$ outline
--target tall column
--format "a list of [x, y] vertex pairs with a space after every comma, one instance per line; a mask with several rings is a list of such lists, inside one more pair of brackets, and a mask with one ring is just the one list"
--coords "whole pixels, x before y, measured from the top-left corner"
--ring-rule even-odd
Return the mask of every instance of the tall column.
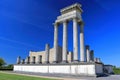
[[85, 62], [85, 58], [84, 45], [84, 27], [83, 22], [80, 26], [80, 60], [81, 62]]
[[77, 62], [78, 62], [78, 36], [77, 23], [77, 19], [75, 18], [73, 18], [73, 48], [74, 54], [73, 58], [74, 60], [72, 61]]
[[49, 44], [46, 44], [45, 55], [46, 55], [45, 58], [45, 63], [49, 63], [49, 48], [50, 48]]
[[39, 62], [42, 63], [42, 55], [40, 55], [39, 58]]
[[101, 63], [101, 59], [99, 57], [97, 61], [97, 62]]
[[89, 45], [86, 45], [86, 53], [87, 59], [86, 57], [88, 63], [89, 61], [90, 63], [90, 52]]
[[31, 64], [35, 64], [36, 61], [35, 60], [36, 57], [35, 56], [31, 56]]
[[17, 64], [20, 64], [21, 62], [21, 57], [19, 55], [17, 59]]
[[94, 58], [94, 62], [97, 62], [97, 58]]
[[94, 61], [94, 51], [92, 49], [90, 52], [90, 61]]
[[25, 63], [28, 64], [30, 63], [30, 57], [29, 56], [25, 59]]
[[22, 59], [21, 62], [21, 64], [25, 64], [25, 59]]
[[37, 63], [36, 62], [36, 57], [34, 55], [33, 60], [33, 64]]
[[57, 63], [58, 61], [57, 62], [58, 52], [58, 23], [55, 23], [54, 26], [54, 59], [53, 63]]
[[28, 58], [26, 56], [25, 63], [26, 64], [28, 64]]
[[63, 24], [63, 47], [62, 51], [63, 49], [62, 54], [62, 62], [65, 63], [67, 62], [67, 40], [68, 42], [67, 37], [67, 21], [64, 21]]

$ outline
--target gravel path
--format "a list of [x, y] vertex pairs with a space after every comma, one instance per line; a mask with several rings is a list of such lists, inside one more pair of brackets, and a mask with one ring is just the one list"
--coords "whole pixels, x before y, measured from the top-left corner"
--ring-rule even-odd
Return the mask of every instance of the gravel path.
[[112, 75], [105, 77], [97, 77], [99, 78], [93, 77], [85, 77], [75, 76], [71, 75], [73, 76], [69, 75], [63, 75], [59, 74], [59, 75], [52, 74], [48, 74], [36, 73], [20, 72], [15, 72], [9, 71], [11, 72], [6, 72], [4, 73], [15, 74], [22, 75], [31, 76], [38, 77], [51, 78], [62, 80], [120, 80], [120, 75]]

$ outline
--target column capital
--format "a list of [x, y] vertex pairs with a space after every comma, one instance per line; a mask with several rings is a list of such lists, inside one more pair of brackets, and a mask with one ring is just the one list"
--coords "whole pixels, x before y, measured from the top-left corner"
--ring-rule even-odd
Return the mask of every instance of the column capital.
[[50, 44], [46, 44], [46, 48], [48, 46], [50, 46]]
[[83, 27], [84, 27], [85, 23], [83, 21], [79, 20], [78, 19], [78, 24]]
[[59, 26], [59, 23], [56, 22], [52, 24], [55, 26]]
[[68, 20], [64, 20], [61, 22], [66, 23], [68, 24], [69, 21]]
[[[73, 21], [74, 20], [78, 20], [77, 17], [73, 17]], [[78, 22], [79, 21], [77, 21], [77, 22]]]
[[90, 49], [90, 46], [88, 45], [84, 46], [87, 48], [85, 49]]
[[94, 53], [94, 50], [89, 51], [92, 53]]

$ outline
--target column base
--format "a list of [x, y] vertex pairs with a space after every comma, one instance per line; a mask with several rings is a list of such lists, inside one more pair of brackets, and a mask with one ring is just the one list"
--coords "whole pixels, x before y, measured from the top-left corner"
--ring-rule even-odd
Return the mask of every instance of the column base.
[[31, 62], [30, 64], [35, 64], [35, 62]]
[[30, 64], [30, 62], [26, 62], [23, 64]]
[[54, 64], [58, 63], [58, 61], [53, 61], [53, 65]]
[[79, 63], [79, 60], [73, 60], [72, 63]]
[[62, 64], [67, 63], [69, 62], [65, 60], [60, 63], [64, 63]]
[[[86, 63], [86, 61], [80, 61], [80, 63]], [[89, 63], [89, 62], [88, 61], [88, 63]]]
[[45, 64], [49, 64], [49, 61], [45, 61]]

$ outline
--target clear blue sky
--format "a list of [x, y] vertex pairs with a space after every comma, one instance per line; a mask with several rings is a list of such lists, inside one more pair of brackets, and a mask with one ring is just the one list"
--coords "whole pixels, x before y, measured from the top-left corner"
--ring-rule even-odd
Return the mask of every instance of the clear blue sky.
[[[89, 44], [91, 49], [95, 50], [95, 55], [96, 57], [100, 57], [103, 62], [108, 64], [112, 64], [118, 66], [120, 66], [120, 0], [0, 0], [0, 57], [4, 58], [7, 63], [13, 63], [13, 65], [16, 61], [17, 56], [22, 56], [20, 57], [24, 58], [28, 55], [30, 50], [36, 51], [40, 51], [44, 50], [46, 42], [47, 43], [49, 43], [51, 48], [53, 47], [53, 31], [54, 31], [52, 23], [56, 20], [56, 17], [60, 14], [59, 10], [62, 8], [72, 4], [78, 2], [82, 4], [83, 13], [82, 16], [85, 23], [85, 28], [84, 26], [85, 32], [85, 44]], [[69, 38], [68, 43], [68, 47], [69, 51], [72, 51], [73, 47], [72, 46], [73, 39], [72, 41], [72, 20], [69, 25], [68, 32], [69, 36], [67, 37]], [[63, 46], [62, 45], [62, 28], [60, 25], [59, 30], [59, 45]]]

